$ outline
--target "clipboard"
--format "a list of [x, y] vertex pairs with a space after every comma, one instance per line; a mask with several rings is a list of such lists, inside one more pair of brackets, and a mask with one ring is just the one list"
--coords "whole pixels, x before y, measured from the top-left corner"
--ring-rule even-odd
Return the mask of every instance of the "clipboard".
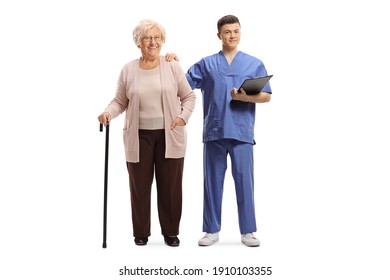
[[268, 75], [268, 76], [252, 78], [250, 79], [246, 79], [240, 86], [238, 91], [240, 92], [240, 90], [242, 87], [245, 91], [247, 95], [255, 95], [261, 92], [264, 87], [273, 76], [274, 75]]

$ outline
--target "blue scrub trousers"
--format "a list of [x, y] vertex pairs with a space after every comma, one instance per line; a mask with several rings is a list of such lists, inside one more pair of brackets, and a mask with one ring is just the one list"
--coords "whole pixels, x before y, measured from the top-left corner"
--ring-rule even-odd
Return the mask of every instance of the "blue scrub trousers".
[[238, 210], [239, 223], [240, 233], [243, 234], [257, 231], [256, 225], [254, 199], [254, 173], [253, 146], [252, 144], [239, 141], [232, 139], [223, 139], [221, 140], [210, 141], [204, 143], [204, 197], [203, 220], [203, 231], [209, 233], [219, 232], [221, 228], [221, 216], [222, 200], [225, 174], [227, 167], [227, 156], [229, 153], [231, 160], [232, 174], [235, 184], [236, 197]]

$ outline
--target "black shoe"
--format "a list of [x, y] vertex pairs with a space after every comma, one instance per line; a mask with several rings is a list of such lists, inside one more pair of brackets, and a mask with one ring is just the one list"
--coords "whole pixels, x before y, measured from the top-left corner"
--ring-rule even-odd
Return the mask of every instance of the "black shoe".
[[134, 240], [135, 244], [141, 246], [146, 245], [148, 241], [148, 237], [135, 237]]
[[176, 236], [164, 236], [164, 240], [166, 245], [173, 247], [175, 247], [179, 246], [180, 242], [179, 238]]

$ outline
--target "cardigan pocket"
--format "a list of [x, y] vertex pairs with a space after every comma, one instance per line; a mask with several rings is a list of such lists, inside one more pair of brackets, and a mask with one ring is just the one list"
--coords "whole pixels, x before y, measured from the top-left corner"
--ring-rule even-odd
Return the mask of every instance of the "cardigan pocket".
[[130, 150], [134, 146], [136, 140], [138, 143], [139, 139], [138, 130], [124, 128], [123, 131], [123, 139], [124, 145], [126, 150]]
[[174, 129], [170, 130], [173, 142], [175, 146], [185, 146], [186, 144], [187, 139], [186, 130], [185, 126], [176, 126]]
[[123, 129], [123, 140], [126, 157], [126, 160], [130, 162], [138, 162], [139, 160], [139, 145], [138, 130], [130, 129]]

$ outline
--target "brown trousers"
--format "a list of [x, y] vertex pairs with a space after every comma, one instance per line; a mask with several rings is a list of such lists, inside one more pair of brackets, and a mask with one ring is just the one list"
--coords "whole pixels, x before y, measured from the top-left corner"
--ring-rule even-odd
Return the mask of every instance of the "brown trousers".
[[182, 182], [184, 162], [184, 158], [175, 159], [165, 158], [165, 138], [164, 129], [159, 130], [139, 130], [140, 152], [140, 161], [136, 163], [127, 162], [127, 167], [129, 175], [130, 192], [133, 228], [133, 233], [134, 237], [147, 237], [151, 235], [151, 189], [155, 173], [157, 192], [158, 214], [162, 234], [168, 236], [175, 236], [179, 234], [179, 226], [182, 210]]

